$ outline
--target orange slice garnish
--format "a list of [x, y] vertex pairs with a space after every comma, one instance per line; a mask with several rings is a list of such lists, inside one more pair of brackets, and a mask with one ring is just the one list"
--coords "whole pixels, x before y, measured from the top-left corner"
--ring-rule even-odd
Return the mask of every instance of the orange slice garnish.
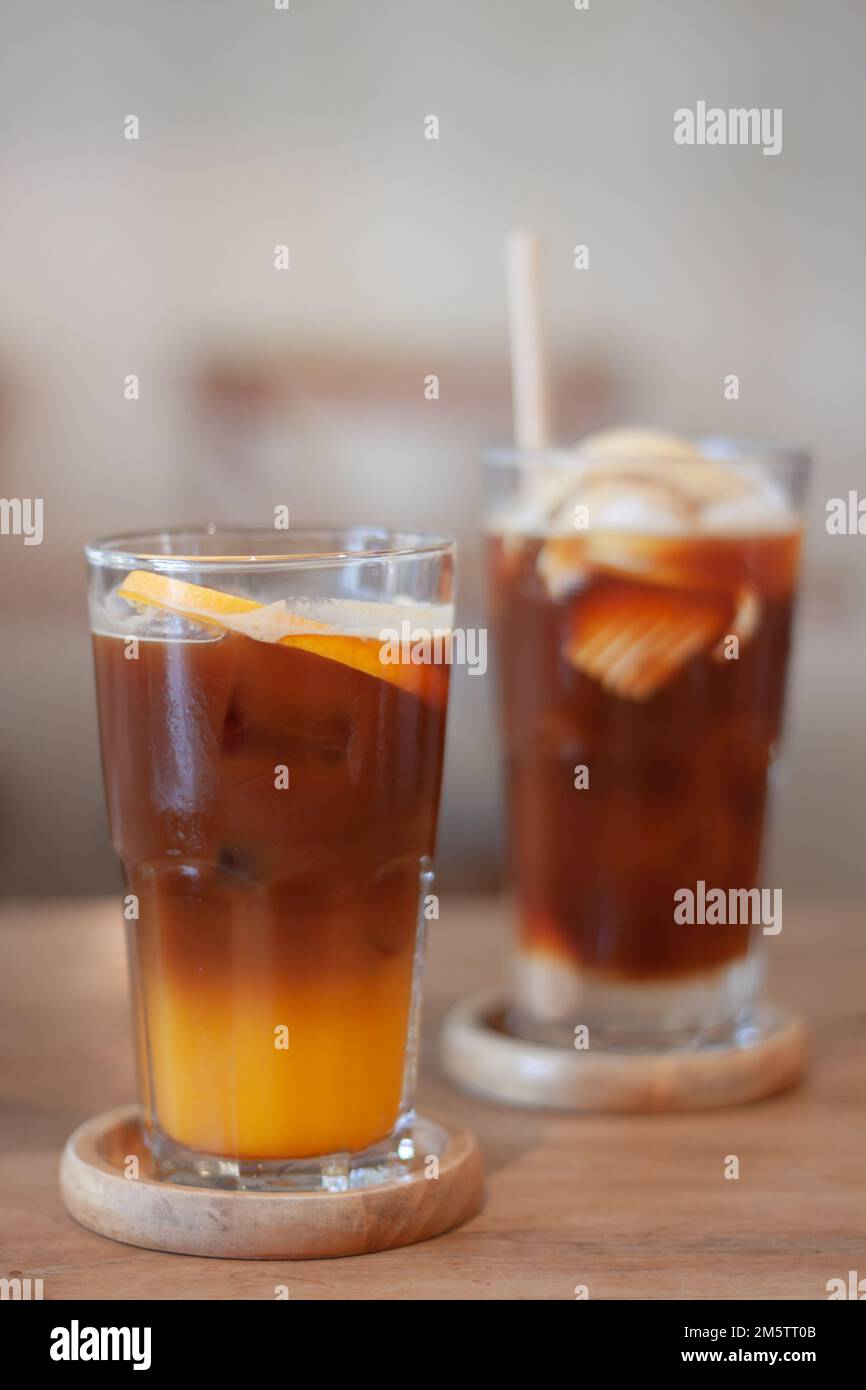
[[581, 535], [548, 538], [539, 551], [536, 562], [537, 571], [552, 598], [560, 599], [566, 596], [586, 579], [586, 541]]
[[587, 534], [582, 559], [590, 568], [656, 585], [698, 590], [728, 590], [733, 593], [746, 586], [769, 598], [785, 595], [793, 590], [799, 561], [800, 535], [796, 532], [739, 537], [692, 536], [684, 537], [651, 536], [612, 531]]
[[731, 619], [733, 604], [725, 594], [699, 594], [662, 590], [623, 582], [613, 583], [587, 596], [575, 609], [563, 653], [572, 666], [599, 682], [611, 694], [638, 702], [645, 701], [676, 677], [691, 659], [717, 641]]
[[544, 542], [536, 565], [553, 598], [563, 597], [595, 571], [658, 586], [684, 589], [738, 592], [746, 587], [769, 599], [792, 592], [798, 569], [801, 536], [798, 531], [749, 537], [722, 537], [694, 534], [674, 537], [621, 531], [588, 529], [580, 535], [553, 537]]
[[119, 596], [134, 604], [161, 609], [207, 626], [213, 626], [258, 640], [299, 648], [386, 681], [442, 707], [447, 693], [448, 665], [381, 660], [382, 641], [377, 637], [357, 636], [338, 632], [331, 626], [292, 613], [280, 604], [264, 605], [249, 599], [154, 572], [137, 570], [129, 573], [117, 590]]

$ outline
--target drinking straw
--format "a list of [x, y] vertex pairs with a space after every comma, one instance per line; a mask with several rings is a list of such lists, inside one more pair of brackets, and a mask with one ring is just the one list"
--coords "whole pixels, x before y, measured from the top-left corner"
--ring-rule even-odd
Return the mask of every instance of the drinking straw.
[[541, 278], [542, 244], [538, 235], [525, 231], [515, 231], [508, 237], [506, 245], [506, 266], [512, 373], [512, 396], [515, 442], [520, 449], [531, 451], [546, 449], [550, 436], [549, 404], [543, 334]]

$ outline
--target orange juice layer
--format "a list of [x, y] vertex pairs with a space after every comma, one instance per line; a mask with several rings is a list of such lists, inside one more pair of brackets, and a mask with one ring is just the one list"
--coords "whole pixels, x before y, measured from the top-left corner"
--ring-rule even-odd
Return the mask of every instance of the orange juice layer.
[[[378, 943], [368, 935], [370, 924], [348, 910], [326, 924], [308, 913], [304, 928], [320, 940], [317, 963], [291, 948], [292, 923], [277, 917], [255, 920], [256, 906], [235, 901], [234, 923], [216, 950], [189, 951], [190, 942], [212, 917], [212, 903], [203, 900], [200, 908], [169, 916], [157, 909], [157, 927], [141, 934], [141, 965], [147, 1005], [153, 1098], [161, 1129], [179, 1143], [201, 1151], [241, 1158], [275, 1159], [362, 1150], [390, 1133], [398, 1116], [412, 980], [413, 908], [405, 902], [402, 944]], [[187, 938], [179, 950], [177, 937]]]
[[[348, 982], [303, 995], [275, 988], [271, 1009], [263, 1010], [260, 999], [237, 989], [229, 996], [193, 995], [164, 988], [151, 1015], [151, 1051], [155, 1094], [161, 1129], [177, 1142], [206, 1153], [249, 1159], [301, 1158], [345, 1150], [359, 1152], [387, 1136], [397, 1120], [401, 1090], [409, 984], [406, 970], [382, 971], [372, 988]], [[270, 1017], [287, 1018], [289, 1050], [277, 1051]]]

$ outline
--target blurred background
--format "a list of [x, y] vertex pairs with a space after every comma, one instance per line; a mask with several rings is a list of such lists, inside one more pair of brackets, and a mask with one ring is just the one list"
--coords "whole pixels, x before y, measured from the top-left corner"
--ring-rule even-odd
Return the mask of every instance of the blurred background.
[[[866, 536], [827, 536], [826, 500], [863, 487], [866, 194], [856, 152], [866, 119], [866, 7], [854, 0], [619, 0], [577, 11], [571, 0], [293, 0], [286, 12], [267, 0], [41, 0], [38, 5], [3, 4], [0, 70], [3, 212], [0, 230], [0, 496], [45, 498], [45, 543], [0, 536], [0, 892], [89, 893], [117, 886], [102, 805], [81, 546], [92, 535], [194, 521], [259, 521], [287, 503], [295, 524], [367, 522], [456, 532], [461, 547], [461, 624], [483, 622], [479, 452], [511, 435], [502, 241], [516, 224], [545, 235], [557, 430], [564, 442], [612, 421], [771, 436], [811, 447], [815, 458], [798, 647], [792, 671], [786, 786], [774, 837], [775, 881], [800, 894], [843, 897], [864, 884], [862, 844]], [[492, 681], [455, 672], [439, 859], [441, 887], [491, 888], [500, 877], [498, 776]], [[709, 105], [783, 108], [783, 151], [773, 159], [754, 148], [681, 148], [673, 143], [673, 111], [705, 98]], [[274, 270], [275, 245], [289, 246], [290, 270]], [[740, 400], [724, 399], [727, 374], [740, 376]], [[589, 246], [589, 270], [574, 270], [577, 243]], [[439, 376], [440, 399], [424, 399], [427, 375]], [[127, 116], [139, 118], [140, 139], [123, 137]], [[139, 400], [123, 394], [130, 373], [140, 378]], [[427, 116], [439, 117], [439, 140], [425, 139]]]

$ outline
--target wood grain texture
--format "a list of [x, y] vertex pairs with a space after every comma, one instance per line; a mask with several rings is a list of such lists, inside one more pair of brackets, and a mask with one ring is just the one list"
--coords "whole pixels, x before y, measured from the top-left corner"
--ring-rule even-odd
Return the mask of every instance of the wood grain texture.
[[488, 990], [475, 993], [451, 1007], [443, 1023], [439, 1053], [448, 1078], [477, 1097], [517, 1105], [585, 1112], [636, 1113], [696, 1110], [742, 1104], [773, 1095], [800, 1081], [805, 1067], [806, 1031], [800, 1016], [766, 1005], [759, 1016], [764, 1035], [749, 1047], [719, 1046], [690, 1051], [621, 1053], [542, 1046], [511, 1036], [503, 1026], [508, 1009], [507, 991]]
[[[341, 1193], [240, 1193], [175, 1185], [154, 1180], [138, 1122], [137, 1107], [127, 1105], [85, 1121], [68, 1140], [61, 1159], [60, 1186], [67, 1211], [87, 1229], [112, 1239], [159, 1251], [210, 1257], [250, 1259], [314, 1259], [367, 1254], [423, 1241], [446, 1232], [473, 1215], [481, 1204], [483, 1173], [478, 1145], [470, 1132], [446, 1126], [450, 1138], [440, 1158], [437, 1179], [429, 1181], [421, 1170], [401, 1180]], [[134, 1182], [124, 1177], [123, 1166], [130, 1155], [139, 1159], [139, 1176]]]
[[[786, 906], [784, 931], [770, 946], [772, 996], [804, 1012], [811, 1034], [810, 1071], [803, 1085], [770, 1100], [736, 1108], [688, 1114], [577, 1116], [513, 1109], [468, 1099], [446, 1083], [438, 1067], [436, 1041], [442, 1014], [458, 997], [501, 980], [502, 912], [493, 901], [442, 901], [442, 921], [431, 925], [420, 1100], [423, 1106], [470, 1128], [480, 1139], [489, 1193], [480, 1214], [455, 1231], [424, 1243], [368, 1256], [309, 1262], [226, 1261], [162, 1254], [105, 1240], [76, 1225], [61, 1207], [57, 1167], [64, 1142], [76, 1125], [98, 1111], [128, 1102], [133, 1090], [122, 930], [118, 906], [103, 901], [59, 900], [6, 905], [0, 919], [0, 1271], [43, 1278], [45, 1298], [274, 1299], [277, 1285], [287, 1285], [292, 1299], [573, 1299], [576, 1284], [586, 1284], [592, 1298], [825, 1298], [827, 1279], [866, 1269], [864, 1154], [866, 1143], [866, 1010], [863, 996], [864, 920], [860, 906]], [[740, 1160], [739, 1181], [724, 1180], [725, 1158], [734, 1153]]]

